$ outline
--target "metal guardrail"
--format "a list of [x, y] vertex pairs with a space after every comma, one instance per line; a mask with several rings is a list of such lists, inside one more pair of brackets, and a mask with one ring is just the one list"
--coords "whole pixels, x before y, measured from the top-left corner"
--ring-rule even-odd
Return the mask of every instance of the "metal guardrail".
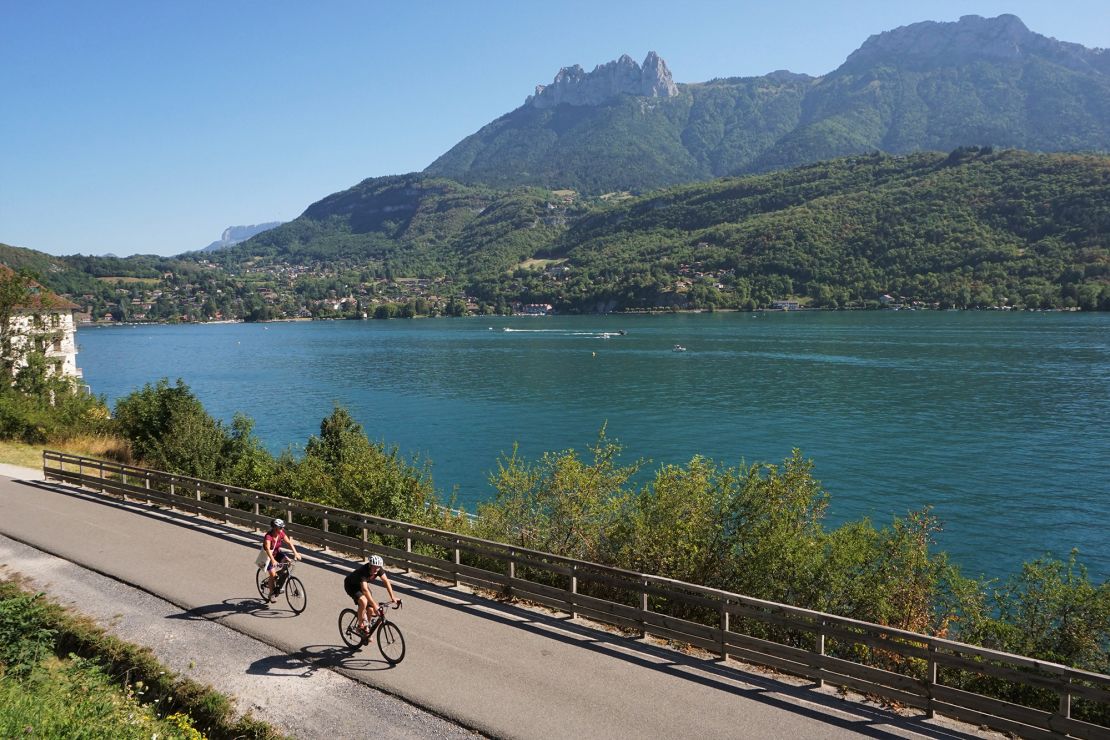
[[[684, 643], [718, 654], [860, 692], [924, 710], [1027, 737], [1109, 738], [1110, 728], [1072, 717], [1073, 700], [1110, 707], [1110, 677], [1040, 660], [764, 600], [644, 573], [633, 572], [430, 528], [184, 476], [53, 451], [43, 451], [43, 470], [45, 478], [264, 530], [272, 517], [281, 516], [297, 540], [362, 556], [373, 552], [413, 570], [453, 582], [497, 591], [617, 627]], [[1054, 710], [1006, 701], [953, 686], [954, 678], [971, 676], [1005, 682], [1043, 699], [1046, 692], [1058, 698]]]

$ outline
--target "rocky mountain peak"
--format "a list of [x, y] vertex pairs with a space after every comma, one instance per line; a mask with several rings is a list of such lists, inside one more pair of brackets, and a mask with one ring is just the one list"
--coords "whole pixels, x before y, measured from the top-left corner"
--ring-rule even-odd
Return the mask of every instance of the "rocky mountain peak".
[[664, 60], [651, 50], [641, 66], [626, 53], [616, 60], [595, 67], [594, 71], [587, 73], [578, 65], [562, 68], [550, 85], [537, 85], [535, 94], [529, 97], [526, 103], [538, 108], [551, 108], [563, 103], [580, 106], [598, 105], [611, 98], [624, 94], [648, 97], [671, 97], [678, 94], [678, 89]]
[[1039, 56], [1075, 70], [1097, 71], [1106, 65], [1099, 52], [1076, 44], [1061, 42], [1030, 31], [1016, 15], [1004, 14], [993, 18], [986, 18], [976, 15], [965, 15], [955, 22], [922, 22], [901, 27], [869, 37], [859, 49], [850, 55], [841, 69], [854, 69], [884, 62], [892, 62], [902, 67], [931, 68], [960, 65], [975, 61], [1016, 62], [1028, 56]]

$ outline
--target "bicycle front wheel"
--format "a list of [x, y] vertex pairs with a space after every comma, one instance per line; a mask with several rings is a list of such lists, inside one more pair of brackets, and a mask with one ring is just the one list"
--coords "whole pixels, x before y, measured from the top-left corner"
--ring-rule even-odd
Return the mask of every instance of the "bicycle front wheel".
[[264, 599], [268, 599], [269, 595], [269, 575], [264, 568], [258, 568], [256, 575], [257, 588], [260, 596]]
[[391, 665], [395, 665], [401, 662], [405, 656], [405, 643], [403, 635], [398, 626], [390, 622], [384, 621], [377, 630], [377, 644], [384, 659]]
[[357, 648], [364, 644], [364, 636], [358, 629], [358, 620], [357, 611], [347, 608], [340, 612], [338, 623], [339, 631], [343, 641], [349, 648]]
[[290, 609], [296, 614], [303, 613], [307, 605], [307, 596], [304, 585], [301, 580], [291, 575], [285, 582], [284, 589]]

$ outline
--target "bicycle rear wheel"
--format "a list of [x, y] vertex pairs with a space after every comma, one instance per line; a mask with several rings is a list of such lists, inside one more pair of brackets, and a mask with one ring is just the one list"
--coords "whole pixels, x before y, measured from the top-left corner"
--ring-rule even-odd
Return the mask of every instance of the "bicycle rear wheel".
[[405, 656], [405, 641], [401, 631], [398, 626], [386, 620], [377, 629], [377, 644], [384, 659], [391, 665], [395, 665], [401, 662]]
[[294, 576], [289, 576], [285, 582], [284, 589], [288, 604], [295, 614], [299, 614], [303, 612], [307, 605], [307, 596], [304, 585], [299, 579]]
[[258, 592], [263, 599], [268, 599], [269, 595], [269, 575], [264, 568], [258, 568], [256, 575], [256, 581]]
[[339, 615], [338, 625], [340, 634], [343, 641], [349, 648], [358, 648], [365, 644], [365, 637], [358, 628], [358, 619], [357, 612], [349, 607], [341, 611]]

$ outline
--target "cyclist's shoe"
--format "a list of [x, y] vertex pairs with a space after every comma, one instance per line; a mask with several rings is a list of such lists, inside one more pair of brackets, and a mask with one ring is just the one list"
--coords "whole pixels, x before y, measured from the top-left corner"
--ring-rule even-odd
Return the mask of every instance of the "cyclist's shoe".
[[273, 592], [273, 595], [276, 596], [281, 594], [283, 589], [279, 587], [280, 588], [276, 588]]

